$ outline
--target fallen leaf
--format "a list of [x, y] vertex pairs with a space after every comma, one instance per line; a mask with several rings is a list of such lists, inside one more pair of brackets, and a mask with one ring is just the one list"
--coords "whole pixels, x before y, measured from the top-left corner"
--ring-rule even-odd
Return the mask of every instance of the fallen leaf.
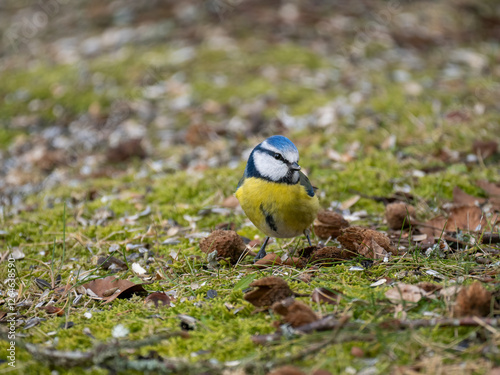
[[[117, 279], [111, 275], [107, 277], [93, 280], [88, 283], [83, 284], [84, 288], [90, 291], [107, 303], [111, 302], [116, 298], [130, 298], [134, 294], [143, 294], [147, 293], [141, 284], [136, 284], [130, 281], [126, 280]], [[114, 289], [117, 288], [112, 295], [106, 296], [103, 294], [107, 291]]]
[[435, 292], [436, 291], [440, 291], [444, 287], [441, 285], [428, 282], [421, 282], [416, 285], [425, 291], [429, 293]]
[[402, 301], [414, 302], [415, 303], [419, 302], [423, 297], [427, 296], [427, 292], [419, 287], [415, 285], [407, 284], [396, 284], [396, 286], [386, 291], [385, 295], [391, 302], [395, 303], [399, 303]]
[[171, 306], [172, 297], [169, 296], [163, 292], [153, 292], [146, 297], [144, 301], [145, 306], [146, 305], [150, 305], [154, 304], [156, 308], [164, 306], [169, 307]]
[[255, 281], [250, 284], [250, 287], [254, 287], [255, 289], [246, 293], [244, 299], [257, 307], [265, 307], [270, 306], [274, 303], [282, 300], [293, 295], [292, 291], [289, 287], [286, 281], [281, 278], [273, 276], [269, 276]]
[[472, 151], [474, 154], [479, 156], [483, 159], [485, 159], [497, 153], [498, 149], [498, 143], [495, 141], [485, 141], [475, 140], [472, 146]]
[[320, 303], [327, 303], [333, 305], [338, 305], [342, 297], [342, 293], [338, 291], [331, 290], [326, 288], [321, 287], [319, 288], [315, 288], [312, 293], [311, 295], [311, 299], [313, 302]]
[[455, 317], [472, 316], [478, 316], [483, 317], [487, 316], [490, 312], [491, 307], [492, 293], [485, 289], [479, 281], [475, 281], [474, 283], [467, 287], [460, 290], [457, 296], [453, 311]]
[[477, 182], [477, 185], [482, 189], [490, 196], [495, 196], [500, 197], [500, 184], [493, 183], [485, 180], [481, 180]]
[[492, 206], [494, 210], [499, 211], [500, 211], [500, 184], [496, 184], [485, 180], [481, 180], [477, 182], [477, 185], [486, 192], [489, 197], [488, 201]]
[[449, 217], [439, 216], [432, 219], [426, 222], [425, 225], [419, 228], [422, 233], [438, 238], [442, 236], [444, 231], [456, 232], [460, 230], [464, 231], [473, 232], [480, 231], [488, 226], [488, 222], [484, 217], [480, 208], [476, 206], [460, 206], [451, 208]]
[[364, 357], [364, 353], [363, 349], [355, 346], [351, 348], [351, 355], [352, 355], [356, 357], [360, 358]]
[[108, 162], [115, 163], [123, 162], [135, 157], [142, 159], [146, 157], [147, 155], [146, 151], [142, 145], [142, 139], [138, 138], [132, 139], [124, 140], [114, 147], [111, 148], [107, 151], [106, 156]]
[[397, 256], [397, 251], [387, 236], [380, 232], [367, 228], [353, 226], [342, 230], [342, 234], [337, 239], [343, 246], [349, 250], [353, 251], [370, 258], [375, 259], [384, 258], [389, 252]]
[[473, 206], [477, 206], [482, 204], [486, 202], [486, 198], [481, 198], [475, 197], [466, 193], [461, 189], [459, 187], [455, 187], [453, 190], [453, 203], [459, 205]]
[[388, 256], [388, 252], [382, 247], [372, 238], [366, 238], [361, 244], [358, 248], [358, 253], [368, 258], [375, 259], [383, 259]]
[[298, 268], [303, 268], [307, 266], [307, 259], [299, 257], [289, 257], [281, 264], [285, 265]]
[[281, 258], [277, 255], [273, 253], [269, 253], [261, 259], [254, 263], [254, 266], [258, 268], [265, 268], [274, 266], [278, 266], [282, 264], [282, 262]]
[[237, 198], [233, 195], [230, 196], [224, 199], [221, 205], [222, 207], [229, 208], [235, 208], [239, 206], [239, 202]]
[[401, 202], [395, 202], [387, 205], [385, 209], [385, 217], [390, 228], [396, 230], [400, 230], [409, 227], [415, 220], [415, 214], [416, 212], [415, 207]]
[[55, 314], [59, 316], [62, 316], [64, 313], [64, 309], [57, 307], [56, 307], [52, 305], [48, 305], [50, 306], [47, 306], [39, 307], [44, 310], [49, 314]]
[[303, 303], [292, 298], [287, 298], [285, 299], [274, 303], [271, 308], [276, 313], [283, 316], [283, 320], [287, 323], [294, 328], [300, 327], [300, 326], [311, 323], [320, 319], [318, 317], [310, 307]]

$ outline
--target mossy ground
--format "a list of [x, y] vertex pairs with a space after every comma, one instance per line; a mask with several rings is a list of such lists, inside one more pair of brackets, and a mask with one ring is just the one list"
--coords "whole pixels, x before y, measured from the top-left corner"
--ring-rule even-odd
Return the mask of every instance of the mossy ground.
[[[128, 340], [140, 339], [162, 331], [179, 330], [179, 314], [190, 315], [201, 322], [188, 338], [175, 338], [137, 351], [131, 355], [147, 355], [151, 350], [164, 357], [182, 357], [194, 362], [206, 358], [222, 362], [238, 360], [259, 362], [294, 355], [330, 333], [320, 333], [294, 338], [264, 347], [253, 344], [251, 335], [272, 333], [276, 315], [263, 313], [252, 314], [253, 307], [243, 300], [241, 279], [252, 275], [248, 281], [273, 274], [284, 277], [295, 292], [309, 293], [318, 286], [341, 291], [345, 295], [338, 306], [308, 304], [322, 315], [347, 313], [364, 322], [376, 341], [332, 345], [293, 363], [308, 370], [322, 368], [336, 375], [373, 367], [382, 375], [408, 365], [433, 372], [432, 362], [439, 358], [444, 369], [461, 368], [471, 374], [484, 374], [499, 361], [484, 348], [498, 345], [498, 327], [496, 337], [483, 328], [432, 328], [396, 332], [377, 324], [399, 315], [384, 296], [387, 286], [371, 288], [370, 284], [384, 276], [410, 283], [435, 280], [424, 271], [434, 269], [446, 277], [441, 283], [449, 286], [450, 280], [471, 283], [471, 273], [482, 274], [487, 271], [476, 262], [473, 249], [444, 259], [426, 257], [417, 246], [409, 249], [407, 254], [361, 271], [350, 271], [360, 258], [319, 269], [309, 284], [298, 280], [303, 271], [282, 267], [256, 271], [248, 258], [239, 265], [212, 271], [206, 269], [206, 257], [190, 234], [210, 230], [222, 222], [234, 222], [239, 234], [251, 239], [262, 234], [239, 211], [231, 210], [225, 215], [212, 213], [190, 222], [203, 208], [220, 205], [225, 197], [232, 195], [245, 166], [242, 160], [236, 168], [225, 167], [156, 171], [149, 167], [154, 158], [175, 158], [191, 153], [193, 146], [177, 144], [167, 148], [158, 147], [151, 159], [115, 165], [115, 178], [85, 177], [75, 186], [56, 187], [23, 197], [27, 209], [2, 211], [0, 245], [6, 252], [18, 247], [26, 256], [16, 261], [19, 301], [32, 301], [19, 312], [26, 318], [41, 317], [41, 324], [26, 330], [18, 326], [18, 338], [49, 348], [87, 351], [97, 342], [112, 341], [111, 330], [119, 323], [129, 328]], [[249, 36], [239, 38], [237, 47], [217, 49], [203, 44], [195, 45], [193, 57], [180, 64], [172, 56], [177, 49], [166, 46], [124, 46], [118, 54], [104, 54], [71, 66], [42, 60], [34, 64], [0, 71], [0, 97], [6, 99], [0, 110], [0, 149], [6, 150], [19, 137], [31, 136], [29, 130], [12, 126], [12, 118], [34, 112], [29, 104], [38, 101], [37, 115], [42, 129], [63, 118], [73, 118], [98, 106], [100, 115], [106, 116], [115, 100], [135, 101], [143, 98], [145, 87], [180, 73], [191, 91], [191, 108], [171, 113], [173, 130], [184, 131], [193, 121], [191, 114], [199, 112], [208, 125], [226, 124], [233, 116], [245, 116], [239, 108], [267, 97], [269, 103], [259, 112], [268, 123], [284, 108], [296, 119], [304, 119], [339, 98], [362, 92], [361, 104], [351, 97], [334, 122], [326, 127], [306, 122], [305, 127], [285, 130], [301, 152], [301, 163], [320, 192], [321, 205], [325, 208], [356, 195], [387, 197], [394, 193], [396, 186], [408, 186], [419, 202], [419, 216], [424, 220], [435, 215], [446, 201], [451, 200], [455, 185], [475, 196], [485, 195], [475, 182], [482, 179], [499, 183], [498, 154], [486, 160], [467, 162], [464, 156], [451, 163], [437, 157], [442, 149], [468, 154], [475, 139], [499, 139], [498, 72], [492, 68], [478, 71], [466, 66], [460, 79], [446, 78], [444, 72], [452, 45], [418, 55], [425, 61], [415, 69], [401, 61], [381, 63], [393, 47], [374, 45], [367, 55], [368, 60], [350, 63], [340, 53], [318, 52], [312, 47], [291, 41], [278, 45]], [[35, 277], [50, 281], [61, 274], [61, 285], [73, 284], [80, 273], [91, 270], [101, 278], [109, 273], [92, 264], [93, 256], [109, 256], [109, 246], [120, 245], [114, 256], [124, 258], [134, 252], [125, 246], [129, 243], [147, 246], [151, 259], [137, 259], [156, 280], [144, 287], [149, 291], [176, 291], [175, 307], [155, 308], [143, 304], [143, 298], [117, 299], [107, 305], [84, 296], [78, 305], [72, 305], [75, 291], [55, 304], [65, 309], [64, 317], [53, 316], [36, 307], [42, 293], [35, 283]], [[386, 230], [383, 218], [384, 204], [363, 196], [350, 210], [367, 210], [367, 217], [358, 223]], [[418, 304], [405, 306], [408, 319], [421, 319], [425, 313], [450, 316], [450, 305], [441, 300], [421, 300]], [[17, 373], [51, 374], [53, 369], [34, 360], [25, 350], [17, 349]], [[486, 42], [462, 45], [492, 61], [498, 58], [498, 46]], [[82, 225], [79, 216], [89, 219], [104, 206], [115, 213], [104, 225]], [[405, 70], [421, 90], [416, 95], [392, 77], [397, 70]], [[265, 131], [238, 139], [237, 153], [262, 141]], [[279, 239], [268, 248], [281, 254], [288, 247], [305, 246], [305, 238], [296, 238], [293, 244]], [[355, 142], [361, 142], [350, 161], [340, 162], [329, 157], [329, 150], [347, 153]], [[60, 374], [106, 374], [104, 368], [73, 369], [55, 368]], [[152, 214], [128, 222], [119, 219], [141, 212], [150, 205]], [[236, 147], [224, 137], [214, 140], [215, 148]], [[200, 112], [200, 106], [215, 102], [224, 110]], [[138, 279], [131, 270], [117, 273], [120, 278]], [[364, 355], [361, 359], [351, 354], [353, 345], [363, 349]], [[460, 110], [465, 117], [458, 121], [446, 114]], [[169, 229], [175, 226], [189, 229], [170, 236]], [[163, 241], [174, 236], [180, 243], [166, 246]], [[383, 146], [390, 135], [397, 138], [392, 146]], [[217, 290], [217, 298], [207, 299], [208, 290]], [[60, 328], [66, 320], [75, 323], [71, 329]], [[319, 84], [310, 82], [322, 75], [328, 76]], [[4, 361], [0, 367], [5, 373], [12, 373]], [[8, 343], [0, 341], [0, 350], [5, 353]], [[6, 268], [1, 267], [0, 279], [6, 279]], [[96, 90], [98, 77], [103, 90]], [[55, 297], [53, 290], [44, 299]], [[265, 374], [265, 367], [255, 371]]]

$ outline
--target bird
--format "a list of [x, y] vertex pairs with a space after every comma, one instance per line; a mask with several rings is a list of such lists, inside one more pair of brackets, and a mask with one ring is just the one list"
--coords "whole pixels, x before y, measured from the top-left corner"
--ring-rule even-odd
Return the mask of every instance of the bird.
[[267, 236], [254, 261], [258, 260], [266, 256], [266, 247], [270, 237], [281, 238], [290, 238], [305, 234], [310, 246], [312, 246], [308, 229], [316, 217], [319, 207], [319, 201], [315, 191], [307, 176], [301, 170], [299, 163], [299, 153], [295, 145], [287, 137], [280, 135], [274, 135], [264, 140], [253, 149], [248, 159], [243, 176], [237, 186], [235, 194], [243, 210], [252, 223]]

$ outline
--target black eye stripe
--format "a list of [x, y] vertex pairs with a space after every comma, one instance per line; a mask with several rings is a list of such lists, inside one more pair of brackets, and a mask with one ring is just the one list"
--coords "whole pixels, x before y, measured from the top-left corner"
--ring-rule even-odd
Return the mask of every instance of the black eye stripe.
[[[281, 153], [267, 149], [264, 148], [259, 146], [255, 149], [259, 152], [264, 153], [269, 155], [277, 160], [280, 160], [287, 164], [291, 164], [291, 162], [286, 159], [285, 158]], [[279, 155], [279, 157], [277, 159], [275, 155]], [[298, 163], [298, 158], [297, 161]]]

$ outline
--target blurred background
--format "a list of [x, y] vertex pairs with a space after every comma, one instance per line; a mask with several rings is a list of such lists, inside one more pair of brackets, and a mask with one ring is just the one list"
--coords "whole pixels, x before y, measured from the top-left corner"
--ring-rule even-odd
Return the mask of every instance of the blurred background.
[[498, 139], [500, 7], [498, 1], [449, 0], [437, 1], [364, 0], [346, 1], [286, 1], [232, 0], [137, 1], [57, 0], [23, 1], [3, 0], [0, 4], [0, 30], [3, 39], [0, 51], [0, 193], [3, 204], [16, 204], [27, 194], [62, 184], [71, 185], [90, 178], [111, 177], [127, 173], [171, 173], [178, 170], [198, 171], [216, 167], [240, 168], [250, 148], [272, 133], [290, 136], [312, 168], [342, 168], [342, 164], [378, 151], [391, 152], [403, 157], [435, 158], [439, 165], [470, 151], [474, 140]]

